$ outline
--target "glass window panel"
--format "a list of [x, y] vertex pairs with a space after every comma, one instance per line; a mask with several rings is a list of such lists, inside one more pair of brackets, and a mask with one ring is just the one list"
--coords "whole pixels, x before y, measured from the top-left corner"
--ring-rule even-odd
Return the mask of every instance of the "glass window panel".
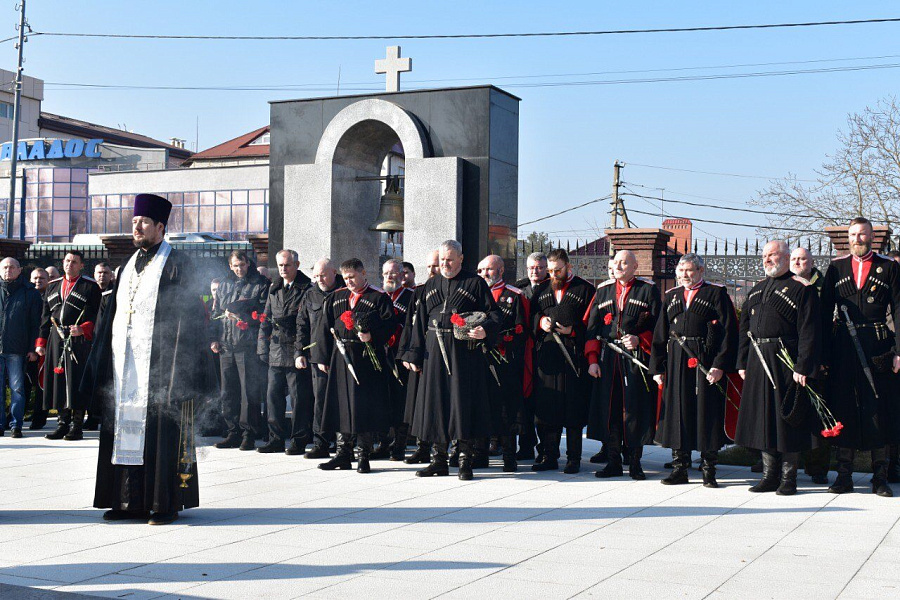
[[169, 193], [166, 198], [175, 206], [182, 205], [184, 202], [184, 193]]
[[70, 219], [70, 229], [69, 234], [70, 238], [79, 234], [87, 233], [87, 228], [86, 223], [87, 217], [86, 213], [72, 213]]
[[104, 211], [100, 210], [92, 210], [91, 213], [91, 233], [97, 234], [105, 232], [105, 216]]
[[103, 195], [96, 195], [91, 197], [91, 207], [98, 208], [105, 207], [106, 203], [106, 197]]
[[133, 208], [135, 195], [131, 194], [127, 195], [121, 195], [121, 208]]
[[183, 217], [183, 232], [198, 232], [198, 209], [194, 207], [189, 208], [185, 207]]
[[72, 182], [87, 182], [88, 169], [71, 169], [70, 178]]
[[226, 205], [231, 204], [231, 191], [215, 191], [216, 199], [216, 205]]
[[26, 178], [26, 197], [37, 197], [38, 193], [38, 185], [36, 182], [28, 181]]
[[199, 194], [196, 192], [188, 192], [184, 194], [184, 205], [194, 205], [198, 204], [199, 200]]
[[38, 181], [42, 183], [52, 182], [53, 178], [53, 168], [42, 168], [38, 170]]
[[248, 204], [248, 191], [244, 190], [237, 190], [232, 192], [232, 205], [244, 204]]
[[265, 190], [249, 190], [249, 198], [250, 204], [261, 204], [265, 202]]
[[35, 234], [35, 220], [37, 213], [31, 213], [26, 215], [26, 219], [25, 223], [26, 227], [26, 236], [33, 237]]
[[199, 226], [199, 231], [204, 232], [211, 232], [215, 231], [214, 208], [212, 207], [200, 207]]
[[26, 210], [28, 210], [32, 211], [36, 209], [37, 200], [33, 198], [26, 198]]
[[88, 192], [88, 187], [86, 183], [71, 183], [71, 196], [76, 197], [86, 197]]
[[51, 212], [37, 212], [38, 224], [38, 235], [41, 236], [51, 235]]
[[172, 209], [169, 219], [167, 230], [176, 233], [182, 232], [183, 230], [182, 220], [183, 216], [183, 207], [175, 205]]
[[71, 170], [66, 168], [55, 169], [54, 176], [54, 182], [69, 182], [71, 175]]
[[120, 227], [119, 231], [123, 233], [131, 232], [133, 216], [133, 211], [121, 210], [120, 213]]
[[235, 232], [247, 232], [247, 206], [234, 206], [232, 209], [232, 230]]
[[68, 197], [63, 198], [51, 198], [53, 209], [57, 211], [62, 210], [68, 211], [70, 208], [70, 201]]
[[107, 195], [106, 200], [108, 208], [119, 208], [121, 204], [121, 197], [118, 195]]
[[82, 211], [86, 209], [86, 198], [72, 198], [70, 202], [71, 208], [73, 210], [80, 210]]
[[220, 232], [231, 231], [231, 207], [217, 206], [216, 209], [216, 226], [214, 231]]
[[48, 197], [52, 196], [53, 192], [53, 185], [49, 183], [40, 183], [39, 186], [39, 197]]
[[215, 193], [210, 191], [205, 192], [200, 192], [200, 205], [210, 205], [214, 204], [215, 200]]
[[46, 210], [50, 210], [52, 205], [52, 198], [40, 198], [38, 201], [38, 207], [40, 211]]
[[265, 223], [264, 218], [265, 206], [249, 206], [249, 223], [247, 231], [252, 232], [264, 232]]
[[67, 236], [69, 233], [69, 211], [54, 211], [53, 214], [52, 220], [53, 236]]
[[71, 190], [69, 183], [53, 183], [53, 195], [57, 197], [62, 197], [69, 198]]
[[119, 210], [106, 210], [106, 222], [105, 229], [103, 233], [119, 233]]

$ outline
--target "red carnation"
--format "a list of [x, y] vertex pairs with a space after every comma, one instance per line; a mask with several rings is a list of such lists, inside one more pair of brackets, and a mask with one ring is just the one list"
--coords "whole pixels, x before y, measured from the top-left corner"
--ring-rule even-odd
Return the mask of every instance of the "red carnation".
[[467, 324], [464, 318], [458, 314], [454, 313], [451, 317], [451, 323], [459, 327], [463, 327]]
[[612, 324], [613, 318], [613, 317], [612, 313], [607, 313], [604, 317], [603, 321], [605, 325], [609, 325]]
[[506, 351], [505, 347], [501, 345], [497, 349], [500, 355], [504, 357], [506, 356]]
[[843, 428], [842, 422], [837, 421], [835, 426], [830, 429], [823, 429], [821, 433], [823, 437], [834, 437], [838, 436]]
[[53, 370], [55, 374], [62, 374], [64, 373], [64, 369], [61, 367], [55, 367]]
[[260, 313], [258, 319], [261, 322], [259, 323], [263, 323], [266, 321], [267, 315], [264, 313]]
[[246, 331], [249, 327], [248, 323], [242, 320], [238, 320], [235, 325], [238, 329], [242, 331]]
[[503, 336], [503, 341], [508, 342], [512, 342], [514, 339], [515, 338], [511, 335], [508, 334]]
[[697, 368], [699, 361], [695, 358], [690, 358], [687, 362], [687, 366], [692, 369]]
[[352, 312], [348, 310], [341, 314], [340, 319], [343, 324], [347, 330], [352, 330], [354, 327], [354, 323], [353, 316]]
[[258, 312], [254, 310], [251, 314], [251, 318], [254, 320], [258, 320]]
[[524, 330], [523, 326], [521, 324], [517, 324], [514, 329], [515, 334], [522, 334]]

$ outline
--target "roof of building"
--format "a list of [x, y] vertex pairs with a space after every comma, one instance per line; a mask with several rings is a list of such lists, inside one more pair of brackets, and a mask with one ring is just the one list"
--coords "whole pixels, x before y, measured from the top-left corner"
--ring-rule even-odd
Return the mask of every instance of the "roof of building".
[[609, 253], [609, 239], [606, 235], [593, 241], [589, 242], [577, 247], [568, 253], [571, 255], [580, 256], [590, 255], [605, 254]]
[[235, 158], [268, 157], [270, 153], [270, 146], [266, 144], [250, 145], [253, 141], [268, 132], [270, 128], [266, 125], [260, 128], [197, 153], [191, 157], [188, 163], [205, 160]]
[[663, 221], [663, 228], [667, 225], [688, 225], [692, 224], [692, 220], [685, 218], [668, 218]]
[[42, 111], [39, 116], [38, 125], [40, 129], [47, 129], [61, 133], [65, 133], [81, 137], [102, 137], [106, 142], [128, 146], [148, 148], [162, 148], [167, 149], [172, 157], [178, 159], [186, 159], [193, 155], [191, 151], [171, 144], [142, 135], [123, 130]]

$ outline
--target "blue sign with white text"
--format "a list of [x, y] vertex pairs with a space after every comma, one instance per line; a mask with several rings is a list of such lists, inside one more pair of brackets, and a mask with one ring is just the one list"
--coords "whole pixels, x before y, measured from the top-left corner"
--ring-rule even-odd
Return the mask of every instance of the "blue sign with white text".
[[[37, 140], [29, 142], [23, 141], [19, 142], [16, 154], [17, 161], [28, 161], [73, 158], [83, 157], [88, 158], [99, 158], [101, 155], [99, 146], [103, 143], [103, 139], [96, 139], [84, 140], [75, 138], [67, 140], [56, 139], [52, 140]], [[11, 160], [12, 156], [12, 146], [11, 141], [0, 145], [0, 161]]]

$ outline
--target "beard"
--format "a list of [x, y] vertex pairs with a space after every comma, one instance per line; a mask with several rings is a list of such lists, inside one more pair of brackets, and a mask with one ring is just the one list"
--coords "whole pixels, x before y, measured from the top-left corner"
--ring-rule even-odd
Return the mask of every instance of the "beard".
[[133, 243], [134, 247], [145, 250], [147, 250], [155, 244], [145, 236], [140, 239], [133, 238]]
[[567, 282], [567, 277], [560, 278], [552, 277], [551, 280], [551, 287], [554, 291], [558, 291], [562, 290], [565, 286]]
[[389, 293], [392, 293], [398, 290], [401, 286], [400, 282], [383, 281], [383, 290]]
[[857, 257], [861, 257], [866, 255], [871, 249], [871, 244], [855, 243], [850, 243], [850, 250], [851, 254]]
[[770, 266], [764, 266], [764, 272], [767, 277], [776, 277], [786, 272], [787, 270], [787, 264], [780, 262], [774, 265]]
[[493, 287], [495, 285], [500, 282], [501, 278], [492, 278], [487, 276], [483, 277], [483, 278], [488, 285], [489, 287]]

